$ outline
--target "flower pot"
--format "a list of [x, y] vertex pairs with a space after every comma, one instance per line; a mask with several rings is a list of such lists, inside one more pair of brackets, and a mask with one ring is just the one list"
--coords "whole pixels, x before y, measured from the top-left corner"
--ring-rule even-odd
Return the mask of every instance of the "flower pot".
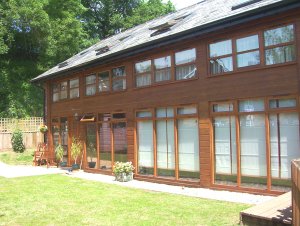
[[115, 175], [115, 180], [121, 182], [127, 182], [133, 180], [133, 174], [132, 172], [127, 174], [125, 173], [120, 173]]
[[88, 162], [88, 167], [91, 168], [95, 168], [96, 164], [96, 162]]
[[60, 167], [66, 167], [67, 166], [67, 162], [60, 162]]
[[72, 169], [74, 170], [78, 170], [80, 168], [79, 165], [80, 164], [72, 164]]

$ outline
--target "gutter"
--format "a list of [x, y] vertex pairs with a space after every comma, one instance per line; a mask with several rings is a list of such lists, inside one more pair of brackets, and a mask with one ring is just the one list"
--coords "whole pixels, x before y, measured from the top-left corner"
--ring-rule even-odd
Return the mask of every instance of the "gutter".
[[174, 43], [193, 38], [202, 35], [210, 33], [214, 31], [223, 30], [231, 27], [249, 22], [256, 19], [259, 19], [270, 16], [293, 9], [300, 7], [300, 2], [297, 0], [288, 0], [281, 2], [277, 3], [252, 10], [227, 18], [220, 20], [204, 25], [178, 33], [155, 40], [114, 53], [111, 54], [98, 59], [93, 60], [84, 64], [74, 66], [74, 67], [50, 74], [40, 78], [35, 78], [30, 81], [36, 83], [45, 81], [53, 78], [54, 76], [59, 77], [67, 76], [75, 72], [79, 72], [91, 67], [102, 65], [108, 63], [128, 57], [134, 56], [134, 55], [161, 47], [162, 46], [174, 44]]

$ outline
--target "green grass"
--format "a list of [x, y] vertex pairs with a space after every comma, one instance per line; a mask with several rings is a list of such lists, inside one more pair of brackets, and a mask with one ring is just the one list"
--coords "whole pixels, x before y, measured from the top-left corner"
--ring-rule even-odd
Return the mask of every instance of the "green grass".
[[28, 149], [23, 153], [16, 153], [12, 151], [0, 152], [0, 161], [11, 165], [32, 165], [33, 155], [34, 150], [32, 149]]
[[215, 226], [238, 225], [239, 219], [239, 212], [249, 207], [249, 205], [239, 204], [195, 198], [156, 192], [147, 191], [106, 184], [67, 177], [62, 175], [45, 175], [47, 176], [27, 177], [11, 179], [0, 178], [0, 225], [105, 225], [146, 225], [213, 225]]

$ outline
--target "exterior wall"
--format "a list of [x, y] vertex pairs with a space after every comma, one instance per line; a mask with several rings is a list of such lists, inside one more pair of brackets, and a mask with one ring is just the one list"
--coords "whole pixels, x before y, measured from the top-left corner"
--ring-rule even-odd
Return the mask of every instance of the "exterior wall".
[[[128, 160], [136, 164], [136, 138], [135, 111], [141, 109], [196, 104], [199, 112], [200, 163], [201, 167], [200, 174], [200, 181], [197, 185], [178, 181], [176, 183], [194, 186], [213, 187], [213, 142], [212, 117], [210, 113], [210, 103], [221, 101], [233, 101], [250, 98], [262, 98], [292, 95], [298, 97], [300, 84], [299, 80], [300, 72], [300, 23], [299, 10], [295, 10], [274, 18], [267, 18], [227, 30], [221, 31], [195, 39], [182, 42], [172, 46], [162, 46], [153, 51], [145, 53], [117, 62], [72, 74], [68, 78], [80, 77], [80, 98], [72, 100], [60, 101], [56, 103], [52, 102], [51, 86], [52, 82], [60, 81], [60, 79], [49, 81], [46, 86], [47, 98], [47, 121], [50, 129], [51, 119], [55, 117], [68, 117], [70, 122], [76, 121], [75, 114], [80, 115], [91, 113], [122, 112], [126, 112], [127, 123]], [[208, 60], [208, 45], [215, 41], [247, 36], [268, 29], [291, 23], [295, 24], [296, 42], [296, 62], [267, 66], [261, 66], [250, 68], [246, 68], [221, 75], [210, 76]], [[151, 87], [135, 88], [134, 71], [134, 63], [152, 58], [168, 55], [189, 48], [197, 48], [197, 58], [196, 63], [198, 76], [194, 79], [152, 85]], [[92, 73], [108, 70], [120, 66], [126, 66], [127, 86], [125, 91], [106, 93], [89, 97], [85, 97], [84, 77]], [[140, 176], [145, 180], [161, 181], [165, 183], [175, 183], [159, 179]], [[79, 134], [84, 137], [84, 123], [80, 123]], [[52, 145], [52, 139], [49, 135], [48, 143]], [[69, 129], [70, 138], [73, 132]]]

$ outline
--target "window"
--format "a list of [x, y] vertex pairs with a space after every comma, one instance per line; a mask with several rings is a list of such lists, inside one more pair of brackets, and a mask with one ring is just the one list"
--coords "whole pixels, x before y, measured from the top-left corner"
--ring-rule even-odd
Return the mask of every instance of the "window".
[[296, 107], [297, 104], [296, 99], [272, 99], [274, 100], [270, 100], [269, 105], [271, 109], [286, 108]]
[[175, 53], [175, 68], [176, 80], [181, 80], [188, 79], [192, 78], [196, 76], [196, 67], [195, 63], [196, 59], [196, 49], [194, 48], [192, 49], [191, 49]]
[[233, 110], [233, 104], [231, 103], [222, 103], [220, 104], [213, 104], [213, 112], [232, 112]]
[[[174, 179], [178, 179], [199, 180], [199, 146], [197, 108], [194, 106], [183, 106], [185, 107], [172, 108], [174, 107], [158, 108], [150, 111], [150, 110], [139, 111], [136, 113], [137, 119], [137, 139], [138, 161], [138, 173], [141, 175], [151, 175], [161, 177], [166, 177]], [[178, 161], [178, 169], [176, 172], [176, 158]], [[177, 137], [177, 144], [175, 141], [175, 137]], [[177, 159], [176, 156], [176, 149], [178, 154]], [[153, 116], [152, 112], [156, 112]]]
[[96, 75], [94, 74], [87, 76], [85, 80], [86, 86], [86, 96], [91, 96], [96, 94]]
[[151, 69], [152, 65], [151, 60], [147, 60], [147, 61], [140, 62], [135, 64], [136, 80], [136, 87], [148, 86], [151, 85]]
[[110, 76], [109, 71], [105, 71], [107, 72], [101, 72], [98, 74], [99, 84], [99, 90], [100, 94], [102, 92], [110, 91]]
[[232, 40], [227, 40], [215, 43], [209, 45], [210, 57], [210, 70], [213, 75], [219, 74], [221, 73], [233, 71], [233, 66], [232, 47]]
[[243, 38], [241, 38], [236, 40], [237, 56], [237, 67], [242, 68], [240, 67], [245, 67], [260, 64], [259, 44], [259, 36], [257, 35], [252, 35], [254, 36], [250, 36]]
[[126, 73], [124, 65], [123, 67], [120, 67], [112, 69], [112, 87], [113, 91], [125, 90], [126, 88]]
[[282, 27], [265, 31], [264, 33], [265, 55], [266, 61], [266, 65], [278, 64], [281, 63], [290, 62], [295, 60], [295, 48], [294, 39], [295, 41], [294, 32], [294, 26], [292, 25]]
[[53, 84], [52, 89], [52, 98], [53, 102], [57, 102], [61, 100], [65, 100], [69, 98], [71, 99], [78, 98], [79, 96], [79, 80], [80, 79], [76, 78], [74, 79], [73, 79], [61, 82], [57, 84]]
[[74, 79], [70, 80], [70, 88], [69, 93], [70, 99], [77, 98], [79, 97], [79, 79], [77, 78], [78, 79]]
[[155, 82], [157, 82], [166, 81], [171, 79], [171, 58], [170, 56], [166, 56], [166, 57], [159, 58], [154, 60], [155, 76]]

